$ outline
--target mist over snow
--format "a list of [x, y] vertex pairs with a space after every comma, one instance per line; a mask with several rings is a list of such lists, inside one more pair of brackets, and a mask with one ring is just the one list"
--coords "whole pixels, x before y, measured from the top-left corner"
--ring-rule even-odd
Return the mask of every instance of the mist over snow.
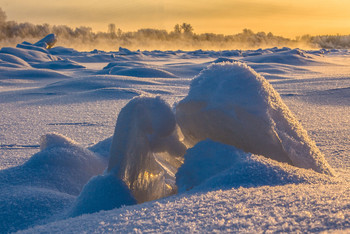
[[[23, 233], [140, 232], [325, 232], [350, 231], [350, 171], [349, 122], [350, 52], [346, 50], [306, 50], [274, 47], [254, 50], [136, 51], [121, 47], [116, 51], [94, 50], [90, 52], [59, 46], [60, 38], [53, 34], [20, 43], [15, 47], [2, 47], [0, 53], [0, 233], [17, 232]], [[245, 30], [245, 35], [257, 36]], [[187, 32], [187, 38], [197, 36]]]
[[94, 32], [92, 28], [86, 25], [73, 28], [67, 25], [50, 25], [46, 23], [36, 25], [30, 22], [24, 22], [8, 21], [6, 13], [0, 7], [0, 46], [14, 46], [24, 40], [39, 41], [35, 44], [41, 46], [39, 40], [49, 34], [55, 34], [59, 39], [57, 45], [67, 47], [73, 47], [79, 50], [91, 51], [97, 48], [108, 51], [116, 50], [119, 47], [127, 47], [136, 50], [140, 49], [145, 50], [195, 50], [200, 49], [213, 50], [246, 49], [254, 49], [274, 47], [288, 47], [295, 48], [300, 47], [308, 49], [311, 48], [316, 49], [320, 48], [329, 49], [348, 49], [350, 46], [350, 35], [319, 35], [315, 36], [307, 35], [299, 35], [294, 38], [289, 38], [278, 35], [274, 35], [273, 32], [255, 32], [246, 28], [239, 32], [233, 32], [227, 35], [212, 33], [213, 32], [196, 33], [196, 29], [188, 22], [174, 25], [174, 28], [170, 31], [162, 29], [150, 28], [141, 28], [135, 31], [123, 31], [120, 26], [112, 22], [106, 25], [106, 32]]

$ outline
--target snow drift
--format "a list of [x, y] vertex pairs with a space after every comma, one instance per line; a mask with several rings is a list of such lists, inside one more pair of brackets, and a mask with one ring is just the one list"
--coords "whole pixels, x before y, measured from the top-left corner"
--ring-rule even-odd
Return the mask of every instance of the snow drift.
[[234, 62], [236, 63], [225, 63], [213, 64], [203, 71], [192, 81], [188, 95], [176, 106], [176, 119], [184, 135], [186, 144], [191, 147], [198, 142], [209, 138], [213, 140], [234, 146], [245, 151], [264, 156], [281, 162], [285, 162], [298, 167], [312, 169], [320, 173], [333, 174], [332, 170], [325, 160], [323, 155], [316, 146], [282, 100], [279, 95], [267, 81], [244, 63]]
[[47, 62], [51, 61], [55, 61], [59, 60], [59, 58], [55, 56], [48, 53], [43, 53], [45, 52], [30, 49], [18, 48], [6, 47], [4, 47], [0, 49], [0, 53], [9, 54], [17, 57], [21, 59], [22, 59], [30, 64], [34, 63]]
[[7, 169], [0, 172], [0, 183], [4, 183], [12, 185], [19, 185], [24, 186], [28, 185], [41, 187], [73, 195], [78, 195], [85, 184], [91, 177], [101, 173], [105, 168], [107, 164], [107, 160], [99, 157], [92, 152], [80, 146], [72, 140], [57, 133], [52, 133], [42, 136], [40, 145], [41, 151], [35, 154], [24, 164], [20, 166]]
[[138, 202], [142, 202], [156, 199], [175, 193], [175, 187], [174, 174], [181, 163], [177, 157], [182, 156], [187, 148], [178, 140], [175, 117], [169, 105], [159, 98], [138, 97], [131, 100], [120, 112], [116, 125], [110, 152], [110, 158], [108, 166], [108, 171], [113, 173], [125, 182]]
[[102, 172], [107, 164], [106, 160], [97, 156], [89, 150], [83, 148], [73, 141], [59, 134], [52, 133], [42, 136], [40, 144], [41, 151], [33, 156], [23, 165], [0, 171], [0, 202], [1, 206], [0, 217], [0, 228], [1, 232], [10, 232], [26, 228], [32, 225], [42, 223], [63, 211], [73, 204], [75, 196], [79, 194], [83, 187], [90, 178]]
[[277, 63], [293, 65], [297, 65], [301, 66], [310, 64], [312, 64], [310, 65], [319, 63], [317, 62], [313, 59], [314, 55], [309, 54], [306, 52], [300, 49], [296, 49], [290, 50], [288, 47], [286, 50], [276, 51], [273, 53], [263, 54], [256, 56], [249, 56], [245, 58], [244, 57], [244, 61], [258, 63]]

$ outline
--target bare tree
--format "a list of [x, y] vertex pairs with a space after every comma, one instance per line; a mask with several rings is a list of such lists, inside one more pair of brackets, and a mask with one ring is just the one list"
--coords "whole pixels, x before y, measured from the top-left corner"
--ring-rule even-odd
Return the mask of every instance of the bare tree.
[[193, 28], [191, 24], [183, 23], [181, 26], [182, 29], [185, 34], [192, 34], [193, 32]]
[[181, 26], [178, 24], [177, 23], [174, 27], [174, 32], [177, 34], [181, 34], [182, 30]]
[[110, 34], [111, 38], [115, 38], [116, 36], [116, 28], [115, 24], [111, 23], [108, 25], [108, 33]]

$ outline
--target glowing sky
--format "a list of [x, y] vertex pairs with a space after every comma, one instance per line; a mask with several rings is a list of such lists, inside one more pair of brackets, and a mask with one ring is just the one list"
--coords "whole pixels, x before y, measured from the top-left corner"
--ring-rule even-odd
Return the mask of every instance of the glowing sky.
[[306, 34], [350, 34], [350, 1], [346, 0], [44, 0], [0, 0], [0, 7], [7, 13], [8, 19], [20, 22], [31, 22], [37, 24], [47, 23], [52, 24], [66, 24], [74, 27], [82, 25], [92, 27], [94, 31], [107, 31], [107, 24], [113, 23], [124, 31], [131, 31], [143, 28], [154, 28], [172, 30], [175, 24], [185, 22], [192, 24], [196, 33], [211, 32], [215, 33], [232, 34], [239, 33], [245, 28], [251, 29], [255, 32], [263, 31], [290, 37]]

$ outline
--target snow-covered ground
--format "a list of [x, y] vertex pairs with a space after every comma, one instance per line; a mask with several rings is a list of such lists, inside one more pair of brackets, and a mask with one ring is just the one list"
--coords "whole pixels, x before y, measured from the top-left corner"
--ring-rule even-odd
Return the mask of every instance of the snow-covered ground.
[[0, 233], [22, 231], [26, 233], [137, 232], [293, 232], [350, 231], [350, 50], [331, 50], [304, 51], [299, 49], [279, 48], [250, 51], [131, 51], [122, 48], [114, 52], [95, 51], [83, 52], [61, 47], [46, 48], [40, 44], [23, 43], [16, 48], [1, 48], [0, 56]]

